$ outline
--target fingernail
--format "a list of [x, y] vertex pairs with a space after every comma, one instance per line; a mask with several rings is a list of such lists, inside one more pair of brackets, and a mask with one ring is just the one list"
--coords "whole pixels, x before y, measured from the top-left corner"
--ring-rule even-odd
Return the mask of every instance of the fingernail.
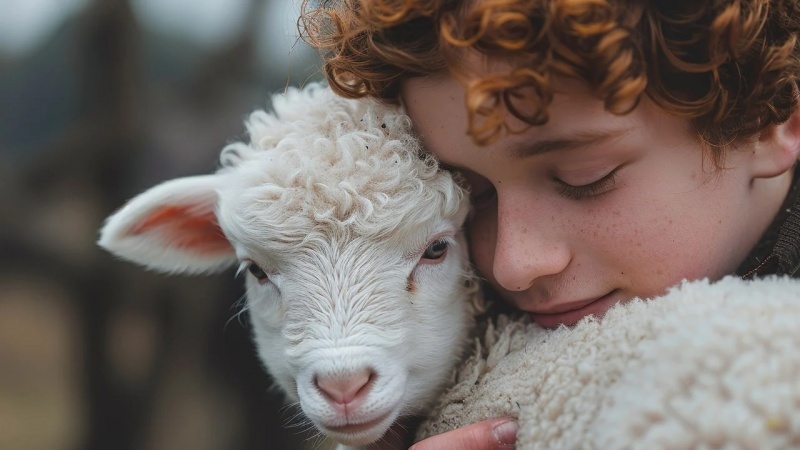
[[514, 447], [516, 441], [516, 437], [518, 429], [517, 421], [511, 420], [500, 423], [493, 428], [493, 435], [496, 441], [503, 446], [508, 447]]

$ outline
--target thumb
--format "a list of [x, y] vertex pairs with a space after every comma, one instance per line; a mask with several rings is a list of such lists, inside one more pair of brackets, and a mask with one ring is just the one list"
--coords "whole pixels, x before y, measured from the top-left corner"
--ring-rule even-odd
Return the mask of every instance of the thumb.
[[515, 421], [505, 418], [500, 418], [476, 423], [423, 440], [412, 446], [409, 450], [507, 450], [515, 448], [516, 436], [518, 426]]

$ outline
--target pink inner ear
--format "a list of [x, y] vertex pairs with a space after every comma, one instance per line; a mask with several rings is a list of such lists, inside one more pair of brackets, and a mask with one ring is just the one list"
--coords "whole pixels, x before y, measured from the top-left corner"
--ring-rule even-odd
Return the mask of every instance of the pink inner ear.
[[220, 228], [214, 213], [210, 211], [200, 211], [190, 206], [174, 205], [160, 206], [141, 221], [130, 227], [129, 232], [132, 236], [156, 231], [161, 234], [170, 247], [190, 250], [199, 253], [225, 253], [230, 251], [231, 247], [229, 242]]

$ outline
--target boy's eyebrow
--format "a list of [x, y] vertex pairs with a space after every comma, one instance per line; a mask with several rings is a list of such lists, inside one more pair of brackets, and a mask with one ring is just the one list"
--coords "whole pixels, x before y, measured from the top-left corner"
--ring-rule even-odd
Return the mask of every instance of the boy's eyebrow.
[[510, 151], [511, 157], [517, 159], [523, 159], [547, 153], [570, 150], [591, 145], [596, 145], [606, 141], [618, 138], [631, 130], [627, 128], [619, 128], [621, 129], [603, 130], [595, 130], [583, 131], [576, 133], [574, 137], [562, 139], [549, 139], [532, 142], [520, 142], [519, 145], [512, 147]]

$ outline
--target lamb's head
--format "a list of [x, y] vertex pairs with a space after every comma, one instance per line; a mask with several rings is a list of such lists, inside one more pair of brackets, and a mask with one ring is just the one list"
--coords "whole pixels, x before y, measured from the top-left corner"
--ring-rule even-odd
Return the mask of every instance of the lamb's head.
[[141, 194], [109, 219], [102, 231], [100, 244], [120, 256], [158, 270], [194, 273], [221, 269], [237, 262], [246, 274], [248, 309], [260, 358], [286, 394], [295, 399], [318, 428], [342, 443], [360, 445], [379, 439], [399, 415], [418, 414], [434, 399], [459, 358], [477, 303], [476, 287], [471, 275], [461, 228], [469, 209], [468, 198], [457, 182], [421, 151], [407, 118], [398, 109], [368, 101], [344, 100], [317, 86], [274, 99], [275, 114], [255, 112], [248, 123], [251, 143], [231, 144], [222, 153], [223, 168], [214, 174], [170, 181]]

